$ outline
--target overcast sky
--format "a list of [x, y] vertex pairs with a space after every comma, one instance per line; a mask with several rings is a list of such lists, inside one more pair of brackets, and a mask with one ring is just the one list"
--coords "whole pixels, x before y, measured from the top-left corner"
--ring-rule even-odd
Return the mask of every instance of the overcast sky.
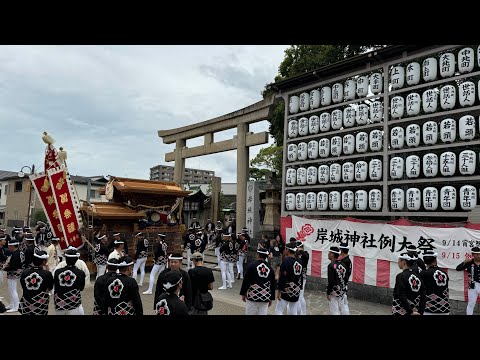
[[[166, 163], [163, 154], [174, 150], [174, 144], [164, 145], [157, 134], [158, 130], [175, 128], [207, 120], [239, 109], [261, 100], [261, 92], [265, 84], [273, 81], [287, 46], [0, 46], [0, 170], [18, 171], [22, 166], [34, 164], [42, 170], [45, 145], [41, 139], [42, 131], [52, 133], [57, 148], [63, 146], [68, 152], [67, 164], [71, 175], [113, 175], [149, 179], [149, 168], [161, 163], [174, 166], [174, 162]], [[223, 182], [236, 182], [236, 151], [186, 159], [186, 167], [214, 170]], [[230, 140], [237, 131], [229, 130], [216, 135], [216, 140]], [[250, 126], [252, 131], [268, 131], [268, 121]], [[203, 144], [200, 139], [187, 140], [187, 147]], [[251, 147], [250, 159], [257, 154], [262, 146]]]

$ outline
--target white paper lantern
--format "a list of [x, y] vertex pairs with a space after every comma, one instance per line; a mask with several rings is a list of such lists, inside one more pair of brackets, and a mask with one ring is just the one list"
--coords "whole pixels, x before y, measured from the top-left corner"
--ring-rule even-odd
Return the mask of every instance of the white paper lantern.
[[455, 174], [456, 166], [456, 157], [455, 153], [451, 152], [445, 152], [441, 154], [440, 159], [440, 171], [443, 176], [452, 176]]
[[401, 149], [404, 145], [405, 136], [403, 127], [398, 126], [391, 129], [391, 147], [394, 149]]
[[420, 64], [416, 62], [412, 62], [407, 65], [406, 76], [406, 81], [409, 86], [416, 85], [419, 83], [420, 79], [421, 68]]
[[369, 109], [368, 105], [364, 104], [359, 104], [356, 111], [356, 121], [358, 125], [363, 125], [367, 124], [369, 116]]
[[459, 155], [459, 170], [462, 175], [471, 175], [475, 173], [476, 167], [476, 154], [474, 151], [468, 150], [463, 150]]
[[380, 101], [375, 101], [370, 104], [370, 120], [373, 122], [380, 122], [383, 118], [383, 103]]
[[350, 155], [354, 153], [355, 147], [355, 139], [354, 135], [350, 134], [348, 134], [343, 137], [343, 153], [346, 155]]
[[308, 135], [308, 128], [309, 130], [308, 119], [305, 117], [303, 117], [298, 120], [298, 128], [299, 126], [298, 135], [300, 136], [304, 136]]
[[406, 138], [407, 146], [411, 147], [415, 147], [419, 146], [420, 142], [420, 126], [416, 124], [411, 124], [407, 126], [406, 131]]
[[319, 184], [327, 184], [329, 181], [329, 173], [330, 175], [329, 166], [327, 165], [320, 165], [318, 168], [318, 180]]
[[330, 170], [329, 168], [330, 176], [330, 182], [333, 183], [339, 183], [341, 179], [341, 165], [336, 163], [330, 165]]
[[299, 110], [299, 97], [297, 96], [292, 96], [290, 97], [289, 106], [289, 112], [292, 114], [297, 113]]
[[409, 155], [406, 160], [406, 164], [405, 168], [407, 177], [410, 178], [417, 178], [420, 174], [420, 160], [419, 156], [415, 155]]
[[303, 193], [297, 193], [296, 196], [296, 204], [295, 208], [298, 212], [299, 211], [305, 210], [305, 194]]
[[287, 153], [288, 161], [292, 162], [297, 160], [298, 152], [298, 148], [296, 144], [289, 144], [287, 148]]
[[343, 113], [341, 110], [337, 109], [337, 110], [332, 111], [331, 116], [331, 127], [333, 130], [337, 130], [341, 129], [343, 122]]
[[406, 193], [407, 203], [407, 209], [415, 211], [420, 209], [421, 201], [421, 193], [419, 189], [417, 188], [409, 188]]
[[343, 140], [342, 139], [340, 136], [335, 136], [331, 138], [330, 151], [331, 155], [334, 156], [340, 156], [342, 153]]
[[458, 52], [458, 68], [460, 73], [465, 73], [470, 72], [473, 70], [474, 64], [474, 51], [471, 47], [467, 47], [462, 49]]
[[342, 176], [343, 182], [353, 182], [354, 176], [354, 164], [351, 162], [345, 162], [342, 166]]
[[438, 206], [438, 191], [436, 188], [432, 187], [427, 187], [423, 189], [423, 207], [428, 211], [433, 211], [437, 210]]
[[455, 72], [455, 55], [452, 53], [445, 53], [440, 56], [440, 65], [439, 63], [440, 71], [440, 76], [444, 78], [453, 76]]
[[440, 105], [443, 110], [453, 109], [456, 103], [456, 88], [452, 85], [445, 85], [447, 86], [443, 86], [440, 90]]
[[320, 105], [320, 91], [317, 89], [310, 91], [310, 108], [313, 109], [318, 108]]
[[303, 167], [299, 167], [297, 170], [297, 185], [302, 185], [300, 186], [306, 185], [307, 170]]
[[460, 188], [460, 200], [461, 208], [464, 210], [472, 210], [476, 207], [477, 203], [477, 191], [475, 187], [471, 185], [465, 185]]
[[315, 159], [319, 156], [318, 150], [319, 143], [315, 140], [313, 140], [309, 142], [308, 145], [307, 155], [309, 159]]
[[404, 113], [405, 106], [404, 105], [404, 100], [402, 96], [396, 96], [391, 99], [391, 105], [390, 109], [392, 118], [399, 118], [403, 117]]
[[438, 139], [438, 124], [434, 121], [428, 121], [423, 124], [422, 134], [423, 138], [423, 142], [428, 145], [431, 145], [436, 143]]
[[299, 161], [302, 161], [307, 159], [308, 150], [306, 149], [308, 148], [307, 143], [303, 142], [302, 142], [298, 144], [298, 156], [297, 156]]
[[459, 85], [459, 102], [461, 106], [470, 106], [474, 105], [475, 99], [475, 86], [473, 82], [469, 81], [466, 81]]
[[311, 166], [307, 168], [307, 183], [308, 185], [312, 185], [316, 184], [318, 175], [317, 174], [318, 171], [316, 166]]
[[321, 158], [325, 158], [329, 156], [330, 154], [330, 140], [327, 138], [323, 138], [319, 140], [319, 146], [318, 151], [319, 155]]
[[290, 120], [288, 124], [288, 137], [290, 138], [294, 138], [298, 136], [298, 121], [296, 120]]
[[378, 211], [381, 210], [382, 204], [382, 193], [380, 190], [376, 189], [371, 189], [373, 190], [370, 190], [368, 195], [369, 199], [369, 206], [370, 210], [374, 211]]
[[390, 161], [390, 177], [393, 179], [400, 179], [403, 177], [404, 169], [404, 162], [403, 158], [399, 157], [392, 157]]
[[295, 186], [296, 184], [296, 169], [292, 168], [288, 168], [286, 172], [286, 185], [291, 186]]
[[440, 192], [441, 200], [441, 208], [444, 210], [454, 210], [456, 207], [457, 198], [456, 189], [452, 186], [445, 186], [443, 187], [442, 187]]
[[361, 182], [365, 181], [367, 178], [368, 170], [368, 166], [366, 162], [364, 161], [357, 161], [355, 165], [355, 180]]
[[381, 131], [379, 130], [372, 130], [370, 133], [369, 137], [370, 143], [370, 147], [371, 151], [379, 151], [382, 149], [383, 141], [383, 136]]
[[437, 93], [434, 89], [431, 89], [424, 91], [422, 95], [422, 107], [424, 112], [427, 113], [432, 113], [436, 111], [437, 109], [438, 97]]
[[355, 124], [356, 113], [354, 108], [352, 107], [348, 107], [344, 109], [343, 114], [343, 121], [344, 127], [353, 127]]
[[360, 132], [356, 134], [355, 142], [356, 152], [360, 153], [364, 153], [367, 152], [368, 148], [368, 143], [369, 135], [365, 132]]
[[291, 211], [295, 210], [295, 194], [291, 193], [287, 193], [286, 196], [286, 210]]
[[309, 93], [308, 93], [305, 92], [300, 94], [299, 103], [300, 111], [305, 111], [309, 110], [309, 103], [310, 99], [309, 98]]
[[311, 134], [315, 134], [319, 133], [320, 127], [320, 120], [318, 116], [314, 115], [309, 118], [309, 133]]
[[346, 81], [344, 85], [344, 100], [346, 101], [355, 99], [356, 89], [356, 82], [352, 79], [350, 79]]
[[436, 79], [437, 77], [438, 68], [437, 59], [432, 57], [425, 59], [422, 64], [422, 72], [424, 81], [432, 81]]
[[335, 83], [332, 87], [332, 99], [333, 103], [339, 103], [343, 101], [343, 84], [339, 83]]
[[342, 209], [348, 211], [349, 211], [353, 210], [354, 204], [354, 194], [351, 190], [347, 190], [342, 192]]
[[382, 179], [382, 161], [378, 159], [371, 159], [368, 165], [369, 172], [369, 176], [370, 180], [374, 181], [378, 181]]
[[364, 190], [359, 190], [355, 192], [355, 209], [358, 211], [364, 211], [367, 209], [368, 201], [368, 195], [366, 191]]
[[323, 106], [327, 106], [331, 104], [332, 98], [332, 91], [330, 87], [329, 86], [325, 86], [321, 88], [321, 92], [320, 96], [321, 100], [321, 105]]
[[383, 81], [382, 74], [377, 72], [370, 75], [370, 88], [372, 93], [375, 94], [381, 93], [383, 88]]
[[436, 154], [432, 153], [428, 153], [424, 155], [423, 156], [422, 163], [423, 173], [425, 177], [433, 177], [437, 176], [438, 172], [438, 157]]
[[334, 210], [335, 211], [340, 209], [341, 201], [341, 196], [340, 192], [336, 191], [333, 191], [329, 193], [329, 206], [330, 210]]
[[328, 209], [328, 194], [325, 192], [322, 191], [317, 194], [317, 209], [321, 211], [324, 211]]
[[356, 94], [357, 92], [358, 97], [364, 97], [368, 95], [368, 89], [369, 81], [368, 76], [359, 76], [357, 79]]
[[316, 193], [312, 192], [308, 192], [306, 195], [306, 210], [312, 211], [317, 209], [316, 208], [317, 197]]
[[462, 116], [459, 120], [459, 133], [460, 139], [465, 140], [470, 140], [474, 139], [476, 131], [476, 126], [475, 119], [473, 116], [469, 115], [464, 115], [466, 116]]
[[440, 134], [441, 140], [445, 143], [447, 143], [454, 142], [456, 138], [456, 122], [454, 119], [448, 118], [443, 120], [442, 120], [440, 124]]
[[405, 68], [402, 66], [394, 66], [391, 71], [391, 76], [390, 76], [392, 88], [394, 89], [398, 89], [403, 87], [404, 86], [405, 78]]
[[404, 196], [404, 192], [401, 188], [396, 188], [391, 190], [390, 198], [391, 202], [391, 208], [394, 212], [396, 210], [400, 211], [403, 210], [404, 206], [405, 199]]
[[322, 132], [326, 132], [330, 130], [331, 124], [331, 118], [330, 113], [325, 112], [320, 115], [320, 131]]
[[410, 116], [415, 116], [419, 114], [420, 110], [420, 106], [421, 98], [419, 94], [417, 93], [411, 93], [409, 94], [408, 94], [406, 99], [407, 105], [407, 115]]

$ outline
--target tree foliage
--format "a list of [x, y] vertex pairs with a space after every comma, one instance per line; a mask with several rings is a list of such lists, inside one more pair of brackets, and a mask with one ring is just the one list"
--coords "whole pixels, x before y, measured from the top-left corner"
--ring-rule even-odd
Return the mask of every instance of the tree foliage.
[[268, 171], [273, 171], [281, 175], [282, 169], [282, 163], [283, 147], [273, 144], [268, 147], [261, 149], [255, 158], [250, 161], [250, 177], [256, 180], [263, 179]]

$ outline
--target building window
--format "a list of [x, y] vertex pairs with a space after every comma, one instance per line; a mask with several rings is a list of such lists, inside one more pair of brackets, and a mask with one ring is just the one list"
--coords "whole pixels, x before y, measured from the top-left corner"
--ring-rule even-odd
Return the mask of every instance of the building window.
[[2, 192], [1, 188], [0, 191], [0, 197], [1, 199]]
[[16, 181], [15, 184], [15, 190], [13, 191], [18, 192], [22, 192], [23, 186], [23, 182], [21, 181]]
[[195, 211], [199, 209], [199, 202], [191, 202], [190, 205], [190, 209], [191, 211]]
[[184, 201], [183, 208], [183, 210], [189, 211], [190, 209], [190, 202], [188, 201]]
[[7, 195], [8, 193], [8, 185], [9, 184], [5, 185], [5, 189], [4, 194]]
[[95, 190], [90, 190], [90, 198], [98, 198], [100, 197], [98, 192]]

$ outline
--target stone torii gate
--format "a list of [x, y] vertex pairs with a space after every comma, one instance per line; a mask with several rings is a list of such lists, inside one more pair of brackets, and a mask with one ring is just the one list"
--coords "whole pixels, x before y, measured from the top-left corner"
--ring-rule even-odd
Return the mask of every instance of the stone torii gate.
[[[246, 226], [246, 188], [249, 177], [249, 147], [268, 143], [268, 132], [253, 133], [248, 131], [250, 124], [266, 120], [270, 117], [274, 97], [263, 100], [242, 109], [208, 120], [191, 125], [169, 130], [158, 130], [158, 136], [162, 138], [165, 145], [175, 143], [175, 151], [165, 154], [165, 162], [175, 161], [174, 172], [174, 181], [182, 185], [185, 169], [185, 159], [237, 149], [237, 190], [236, 225], [238, 230]], [[233, 139], [224, 141], [214, 142], [214, 133], [237, 127], [237, 134]], [[204, 145], [187, 148], [185, 140], [204, 136]]]

